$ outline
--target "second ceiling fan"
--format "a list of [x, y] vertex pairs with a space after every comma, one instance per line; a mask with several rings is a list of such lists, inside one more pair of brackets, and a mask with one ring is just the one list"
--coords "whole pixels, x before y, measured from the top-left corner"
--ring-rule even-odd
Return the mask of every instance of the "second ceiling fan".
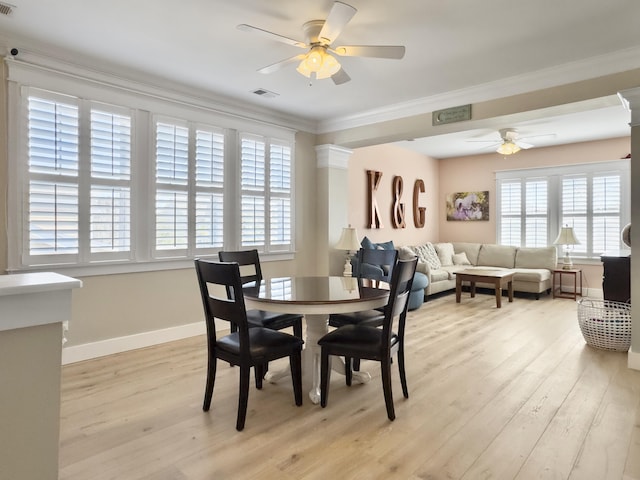
[[256, 27], [241, 23], [237, 28], [241, 30], [259, 34], [266, 38], [307, 50], [306, 54], [302, 53], [259, 69], [260, 73], [272, 73], [292, 63], [298, 63], [297, 71], [312, 80], [317, 79], [332, 78], [333, 82], [338, 85], [348, 82], [350, 78], [336, 58], [332, 54], [339, 56], [355, 56], [394, 59], [404, 58], [405, 46], [375, 45], [369, 45], [331, 46], [357, 11], [355, 8], [342, 2], [335, 1], [326, 20], [314, 20], [304, 23], [305, 41], [299, 41]]

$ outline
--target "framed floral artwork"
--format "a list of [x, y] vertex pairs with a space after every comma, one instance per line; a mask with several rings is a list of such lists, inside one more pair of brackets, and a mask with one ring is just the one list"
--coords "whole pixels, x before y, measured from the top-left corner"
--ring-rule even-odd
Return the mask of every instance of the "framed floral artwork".
[[489, 221], [489, 191], [478, 191], [476, 192], [458, 192], [446, 195], [446, 217], [447, 221]]

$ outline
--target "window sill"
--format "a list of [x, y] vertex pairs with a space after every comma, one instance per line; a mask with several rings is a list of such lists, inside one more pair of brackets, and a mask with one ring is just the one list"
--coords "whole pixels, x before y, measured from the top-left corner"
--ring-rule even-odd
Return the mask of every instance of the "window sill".
[[[9, 274], [32, 272], [55, 272], [72, 277], [83, 277], [122, 274], [147, 272], [186, 269], [192, 269], [194, 264], [192, 259], [180, 258], [182, 259], [167, 259], [144, 262], [130, 262], [96, 263], [88, 265], [57, 265], [53, 264], [6, 270]], [[261, 253], [260, 258], [262, 262], [291, 260], [295, 259], [295, 253], [291, 252], [273, 253], [274, 254]], [[214, 255], [202, 256], [198, 258], [218, 260], [217, 254]]]

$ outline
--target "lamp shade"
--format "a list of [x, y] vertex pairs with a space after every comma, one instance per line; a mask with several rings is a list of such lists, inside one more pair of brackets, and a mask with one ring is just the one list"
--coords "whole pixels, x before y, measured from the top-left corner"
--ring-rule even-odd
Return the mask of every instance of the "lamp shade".
[[514, 154], [520, 151], [521, 149], [519, 146], [514, 143], [510, 142], [505, 142], [500, 145], [496, 151], [501, 154], [505, 155], [509, 155]]
[[344, 250], [348, 251], [352, 251], [359, 250], [360, 246], [356, 229], [352, 227], [345, 227], [342, 231], [341, 237], [336, 245], [336, 249]]
[[298, 72], [308, 78], [315, 74], [315, 78], [320, 79], [325, 79], [331, 77], [341, 69], [341, 66], [337, 60], [331, 55], [326, 52], [326, 47], [318, 46], [314, 46], [311, 50], [300, 63], [297, 68]]
[[566, 226], [561, 228], [560, 232], [554, 243], [556, 245], [579, 245], [580, 241], [577, 239], [573, 230], [573, 227]]

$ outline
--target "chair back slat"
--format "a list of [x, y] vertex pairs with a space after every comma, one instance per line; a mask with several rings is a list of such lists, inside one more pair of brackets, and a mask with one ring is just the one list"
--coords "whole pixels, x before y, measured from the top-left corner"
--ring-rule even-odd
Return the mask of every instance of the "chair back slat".
[[195, 264], [207, 325], [208, 337], [215, 339], [215, 318], [226, 321], [236, 326], [240, 336], [241, 348], [245, 343], [248, 349], [248, 326], [240, 273], [238, 264], [233, 262], [217, 262], [195, 259]]
[[[391, 279], [389, 300], [385, 309], [385, 317], [383, 323], [383, 345], [390, 347], [391, 338], [394, 332], [401, 338], [403, 338], [410, 294], [417, 263], [417, 256], [412, 259], [406, 260], [398, 260], [394, 267]], [[398, 323], [397, 329], [394, 324], [396, 318]]]
[[261, 269], [259, 255], [257, 249], [251, 249], [253, 250], [237, 251], [219, 251], [218, 254], [220, 262], [235, 262], [239, 265], [242, 283], [243, 284], [254, 282], [258, 285], [263, 278]]

